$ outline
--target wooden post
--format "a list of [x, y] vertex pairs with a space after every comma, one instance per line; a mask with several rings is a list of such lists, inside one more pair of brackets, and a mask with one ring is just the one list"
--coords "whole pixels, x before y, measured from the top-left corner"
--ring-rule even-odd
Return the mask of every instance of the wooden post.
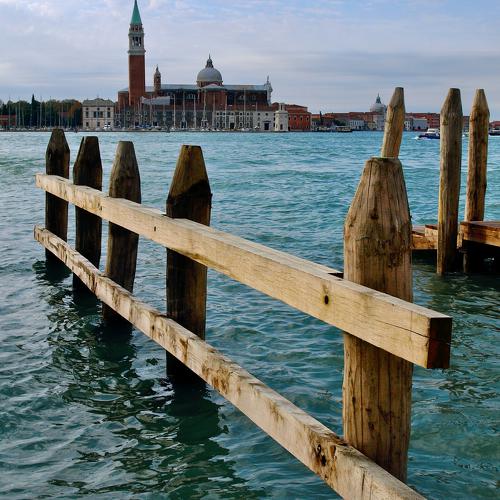
[[[77, 158], [74, 165], [73, 174], [73, 183], [76, 185], [83, 185], [91, 187], [95, 189], [102, 190], [102, 166], [99, 147], [98, 138], [94, 136], [83, 137], [81, 142]], [[95, 267], [99, 268], [99, 264], [101, 252], [102, 221], [100, 217], [92, 214], [75, 206], [76, 234], [75, 249], [92, 263]], [[80, 290], [87, 290], [87, 288], [75, 274], [73, 274], [73, 288]]]
[[[205, 338], [207, 280], [207, 267], [171, 250], [167, 250], [167, 310], [168, 316], [201, 338]], [[188, 219], [206, 225], [210, 225], [211, 200], [212, 196], [201, 147], [182, 145], [170, 189], [166, 205], [166, 212], [168, 217]], [[167, 374], [180, 381], [190, 378], [191, 372], [173, 356], [167, 353]]]
[[[366, 164], [344, 225], [344, 278], [349, 280], [392, 295], [407, 301], [412, 301], [411, 240], [411, 224], [404, 178], [400, 161], [393, 158], [371, 158]], [[344, 334], [343, 420], [345, 440], [402, 481], [406, 480], [407, 456], [410, 433], [412, 363], [406, 361], [349, 334]]]
[[[132, 293], [135, 276], [138, 245], [138, 235], [113, 223], [109, 223], [109, 227], [107, 251], [107, 260], [105, 270], [106, 276]], [[126, 141], [119, 141], [111, 173], [110, 181], [109, 196], [115, 198], [124, 198], [139, 203], [141, 202], [140, 176], [133, 143]], [[108, 306], [103, 304], [103, 318], [106, 324], [123, 322], [121, 316]]]
[[[483, 89], [477, 89], [475, 95], [470, 116], [469, 131], [468, 170], [464, 221], [480, 221], [484, 220], [485, 201], [485, 196], [487, 184], [487, 160], [488, 146], [489, 110], [485, 94]], [[477, 245], [464, 243], [464, 258], [463, 263], [465, 272], [470, 272], [474, 270], [480, 262], [481, 258], [481, 253]]]
[[400, 147], [404, 128], [405, 114], [404, 91], [403, 87], [396, 87], [388, 107], [386, 117], [383, 142], [381, 154], [382, 157], [392, 157], [397, 158], [399, 155]]
[[[57, 175], [69, 179], [70, 150], [65, 137], [63, 129], [53, 129], [46, 151], [46, 173], [49, 175]], [[67, 242], [68, 208], [68, 202], [61, 199], [47, 192], [46, 200], [45, 227], [63, 240]], [[48, 261], [55, 262], [59, 260], [50, 252], [46, 250], [45, 254]]]
[[437, 274], [442, 274], [455, 270], [457, 262], [458, 209], [459, 201], [461, 167], [463, 119], [460, 89], [451, 88], [441, 110], [440, 123], [440, 146], [441, 150], [438, 218]]

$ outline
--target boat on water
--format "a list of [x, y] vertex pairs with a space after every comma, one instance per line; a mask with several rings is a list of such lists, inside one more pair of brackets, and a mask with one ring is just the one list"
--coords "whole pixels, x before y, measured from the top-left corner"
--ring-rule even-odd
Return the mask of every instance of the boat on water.
[[418, 135], [417, 139], [440, 139], [440, 133], [439, 129], [433, 128], [428, 128], [426, 132], [423, 133]]
[[500, 136], [500, 129], [497, 128], [489, 130], [489, 135], [492, 136]]

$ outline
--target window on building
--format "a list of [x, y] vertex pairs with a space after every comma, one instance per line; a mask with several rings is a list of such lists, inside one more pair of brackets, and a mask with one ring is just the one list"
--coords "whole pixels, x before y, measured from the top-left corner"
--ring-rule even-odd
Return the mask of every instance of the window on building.
[[111, 114], [110, 111], [107, 111], [107, 118], [111, 118]]
[[85, 111], [85, 117], [88, 118], [88, 111]]

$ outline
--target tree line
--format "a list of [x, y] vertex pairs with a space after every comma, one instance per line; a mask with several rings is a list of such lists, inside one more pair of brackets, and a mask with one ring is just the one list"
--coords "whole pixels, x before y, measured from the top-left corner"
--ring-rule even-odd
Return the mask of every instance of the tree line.
[[82, 122], [82, 104], [78, 100], [72, 99], [58, 100], [52, 99], [45, 101], [37, 100], [33, 94], [30, 102], [24, 100], [4, 102], [0, 100], [0, 115], [1, 119], [0, 124], [3, 129], [39, 129], [56, 127], [71, 128], [80, 127]]

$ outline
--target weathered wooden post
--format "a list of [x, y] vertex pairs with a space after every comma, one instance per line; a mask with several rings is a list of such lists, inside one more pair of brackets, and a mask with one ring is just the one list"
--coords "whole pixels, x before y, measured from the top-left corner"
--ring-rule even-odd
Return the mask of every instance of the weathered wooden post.
[[[169, 249], [167, 249], [167, 312], [168, 316], [201, 338], [205, 338], [207, 282], [207, 267]], [[168, 217], [188, 219], [206, 225], [210, 225], [211, 201], [212, 196], [202, 151], [199, 146], [182, 145], [166, 203], [166, 212]], [[183, 365], [173, 356], [167, 353], [167, 374], [181, 381], [191, 377], [192, 372]]]
[[[482, 221], [484, 218], [485, 204], [485, 196], [487, 184], [487, 162], [488, 146], [489, 110], [485, 94], [483, 89], [477, 89], [475, 95], [470, 115], [469, 128], [468, 171], [464, 221]], [[481, 258], [481, 250], [471, 243], [464, 243], [465, 250], [463, 263], [465, 272], [470, 272], [478, 265]]]
[[462, 146], [463, 117], [460, 90], [452, 87], [449, 92], [441, 110], [440, 121], [440, 175], [438, 217], [437, 273], [441, 274], [455, 270], [457, 262], [458, 212], [461, 169]]
[[[412, 300], [411, 241], [411, 224], [406, 190], [401, 163], [397, 158], [371, 158], [366, 164], [345, 222], [344, 231], [344, 278], [408, 301]], [[344, 339], [343, 423], [345, 439], [351, 444], [402, 481], [406, 480], [407, 462], [410, 428], [412, 372], [413, 367], [411, 363], [346, 333]]]
[[404, 91], [403, 87], [396, 87], [387, 109], [383, 142], [381, 153], [381, 157], [389, 157], [398, 158], [404, 129], [405, 114]]
[[[46, 151], [46, 174], [51, 175], [57, 175], [65, 178], [69, 178], [70, 152], [63, 129], [53, 129]], [[51, 194], [46, 193], [45, 227], [50, 231], [65, 241], [67, 240], [68, 210], [68, 202], [65, 201]], [[51, 262], [61, 262], [50, 251], [45, 250], [46, 259]]]
[[[95, 189], [102, 190], [102, 166], [99, 147], [98, 138], [94, 136], [89, 136], [82, 139], [73, 170], [73, 181], [75, 185], [84, 185]], [[99, 264], [101, 253], [102, 222], [101, 218], [75, 206], [76, 232], [75, 249], [90, 261], [95, 267], [99, 268]], [[75, 274], [73, 274], [73, 288], [80, 290], [87, 290], [87, 288]]]
[[[113, 223], [109, 223], [107, 258], [105, 273], [107, 277], [119, 284], [132, 293], [135, 276], [138, 245], [138, 235]], [[111, 173], [110, 180], [109, 196], [115, 198], [124, 198], [139, 203], [141, 202], [140, 176], [133, 143], [128, 141], [119, 141]], [[119, 323], [125, 321], [114, 310], [103, 304], [103, 318], [106, 324]]]

